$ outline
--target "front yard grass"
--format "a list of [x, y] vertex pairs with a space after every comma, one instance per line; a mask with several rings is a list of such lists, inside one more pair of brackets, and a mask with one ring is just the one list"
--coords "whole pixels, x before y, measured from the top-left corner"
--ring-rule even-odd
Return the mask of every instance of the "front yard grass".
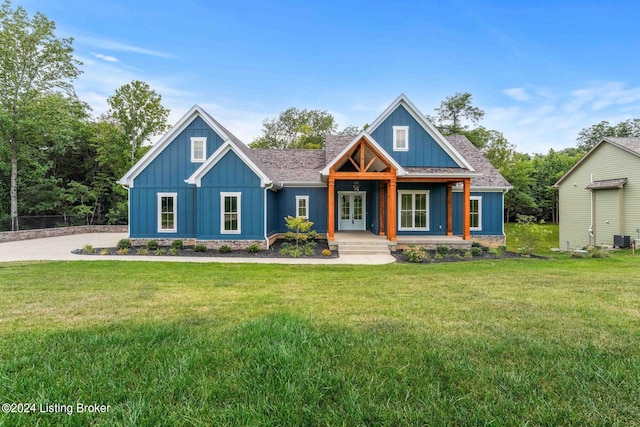
[[109, 404], [108, 413], [0, 413], [0, 425], [390, 425], [633, 425], [640, 422], [640, 284], [637, 274], [640, 256], [620, 251], [609, 259], [519, 259], [432, 265], [342, 266], [311, 266], [118, 262], [68, 262], [0, 264], [0, 403], [65, 404]]

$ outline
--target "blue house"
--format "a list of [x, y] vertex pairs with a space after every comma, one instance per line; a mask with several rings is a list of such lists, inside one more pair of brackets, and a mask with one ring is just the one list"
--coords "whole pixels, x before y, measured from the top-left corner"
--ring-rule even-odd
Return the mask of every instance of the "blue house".
[[386, 236], [392, 245], [408, 244], [420, 238], [437, 237], [465, 240], [476, 240], [491, 244], [504, 244], [504, 194], [512, 187], [465, 136], [443, 137], [403, 93], [364, 131], [355, 137], [328, 136], [322, 150], [252, 150], [201, 108], [196, 105], [118, 181], [129, 190], [129, 232], [132, 239], [181, 239], [200, 242], [214, 248], [224, 244], [239, 248], [257, 242], [266, 247], [286, 231], [284, 218], [289, 215], [306, 217], [313, 221], [315, 230], [326, 235], [331, 244], [342, 231], [361, 231]]

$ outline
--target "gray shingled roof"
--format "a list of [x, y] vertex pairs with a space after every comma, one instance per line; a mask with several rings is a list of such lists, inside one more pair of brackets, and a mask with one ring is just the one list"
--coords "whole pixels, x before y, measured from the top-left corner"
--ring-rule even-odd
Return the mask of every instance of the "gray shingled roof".
[[342, 151], [355, 137], [351, 136], [327, 135], [325, 142], [325, 147], [326, 155], [325, 166], [337, 157]]
[[320, 172], [326, 164], [325, 150], [311, 149], [306, 150], [294, 149], [250, 149], [257, 158], [272, 171], [269, 177], [280, 183], [293, 182], [320, 182]]
[[503, 177], [500, 173], [466, 137], [461, 135], [446, 136], [446, 138], [451, 144], [467, 161], [477, 172], [482, 174], [481, 176], [472, 178], [472, 186], [481, 187], [511, 187], [510, 183]]
[[[320, 171], [332, 160], [354, 139], [350, 136], [344, 136], [330, 135], [326, 138], [324, 150], [291, 150], [251, 149], [238, 140], [234, 140], [263, 171], [273, 180], [279, 183], [288, 182], [302, 182], [317, 183], [321, 182]], [[480, 176], [472, 178], [472, 185], [476, 187], [510, 187], [510, 185], [482, 154], [465, 136], [456, 135], [446, 137], [451, 144], [472, 166]], [[426, 173], [460, 175], [472, 172], [465, 168], [415, 168], [409, 167], [404, 169], [409, 173], [422, 174]], [[230, 138], [235, 138], [229, 132]]]
[[620, 146], [639, 155], [640, 155], [640, 138], [634, 137], [623, 138], [621, 137], [608, 137], [603, 139], [607, 141]]
[[594, 181], [589, 184], [586, 189], [594, 190], [607, 189], [614, 189], [621, 188], [627, 182], [627, 178], [619, 178], [617, 179], [611, 179]]

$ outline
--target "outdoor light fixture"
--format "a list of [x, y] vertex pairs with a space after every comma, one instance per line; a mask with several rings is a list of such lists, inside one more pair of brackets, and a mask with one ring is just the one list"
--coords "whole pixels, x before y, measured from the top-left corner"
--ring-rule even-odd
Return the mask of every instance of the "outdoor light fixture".
[[359, 181], [355, 181], [353, 184], [353, 190], [356, 192], [358, 192], [360, 188], [359, 185]]

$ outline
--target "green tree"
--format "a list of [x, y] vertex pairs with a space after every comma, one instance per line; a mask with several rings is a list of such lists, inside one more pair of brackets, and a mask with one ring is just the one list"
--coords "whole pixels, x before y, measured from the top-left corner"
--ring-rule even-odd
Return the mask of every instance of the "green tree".
[[136, 80], [117, 89], [114, 95], [107, 100], [110, 108], [107, 115], [118, 124], [123, 135], [129, 145], [130, 155], [130, 166], [134, 164], [136, 160], [140, 158], [144, 144], [149, 141], [151, 137], [165, 132], [169, 127], [167, 121], [170, 111], [161, 105], [161, 96], [151, 89], [147, 83]]
[[484, 116], [484, 111], [477, 107], [475, 107], [471, 104], [472, 96], [468, 91], [463, 93], [456, 93], [447, 97], [441, 102], [440, 106], [435, 109], [436, 113], [435, 117], [430, 119], [436, 121], [434, 123], [443, 134], [448, 135], [460, 134], [467, 130], [468, 126], [464, 124], [464, 121], [469, 121], [476, 125]]
[[337, 127], [334, 117], [326, 111], [302, 109], [292, 107], [280, 113], [277, 118], [264, 120], [262, 134], [249, 145], [253, 148], [290, 149], [316, 149], [323, 148], [326, 135], [334, 133]]
[[559, 219], [558, 216], [558, 193], [554, 185], [582, 156], [582, 152], [574, 148], [571, 148], [559, 151], [555, 151], [551, 148], [546, 155], [536, 154], [533, 158], [533, 176], [536, 184], [532, 187], [532, 195], [538, 207], [538, 219], [557, 223]]
[[640, 119], [636, 118], [620, 122], [618, 124], [612, 125], [607, 121], [602, 121], [599, 123], [583, 129], [579, 133], [577, 139], [577, 146], [579, 150], [586, 152], [592, 148], [606, 137], [640, 137]]
[[79, 75], [79, 62], [73, 58], [72, 38], [59, 39], [54, 35], [55, 23], [38, 12], [31, 19], [23, 7], [17, 7], [14, 11], [9, 0], [5, 0], [0, 9], [0, 91], [0, 144], [7, 148], [10, 166], [10, 212], [13, 230], [17, 230], [18, 204], [18, 159], [33, 147], [29, 145], [29, 141], [22, 138], [21, 129], [28, 118], [28, 111], [31, 104], [40, 97], [60, 91], [70, 92], [72, 88], [71, 81]]

